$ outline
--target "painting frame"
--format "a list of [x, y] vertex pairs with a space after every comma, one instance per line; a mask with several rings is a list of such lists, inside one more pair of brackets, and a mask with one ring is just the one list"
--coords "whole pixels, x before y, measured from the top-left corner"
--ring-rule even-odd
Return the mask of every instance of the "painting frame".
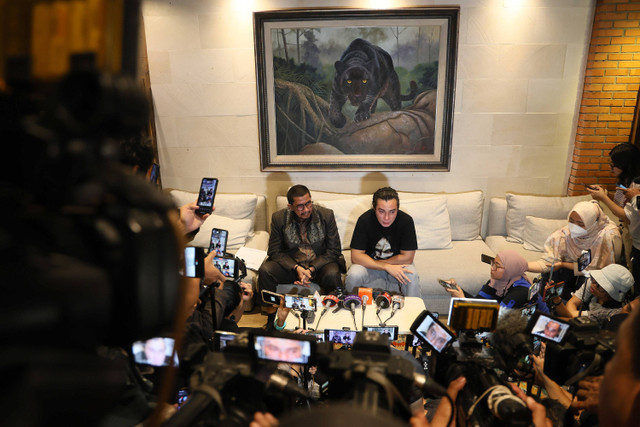
[[[385, 10], [323, 8], [319, 9], [293, 9], [253, 12], [261, 171], [379, 171], [450, 171], [458, 43], [459, 7], [409, 7]], [[330, 57], [330, 49], [317, 49], [316, 68], [310, 67], [300, 55], [300, 34], [313, 41], [329, 33], [333, 38], [326, 45], [333, 49], [344, 50], [341, 57], [334, 53], [333, 58], [342, 60], [356, 42], [343, 46], [339, 37], [342, 33], [373, 34], [381, 38], [392, 32], [398, 49], [382, 49], [362, 37], [366, 46], [381, 50], [394, 61], [411, 54], [398, 42], [406, 29], [406, 34], [413, 34], [411, 41], [415, 50], [425, 49], [425, 43], [419, 43], [421, 31], [437, 34], [437, 39], [427, 41], [428, 48], [435, 44], [436, 57], [415, 64], [412, 70], [423, 70], [419, 83], [399, 84], [404, 106], [399, 109], [392, 106], [398, 96], [376, 97], [372, 108], [363, 101], [350, 102], [352, 94], [343, 96], [342, 86], [332, 83], [330, 90], [327, 81], [335, 79], [337, 72], [330, 74], [329, 60], [317, 60], [323, 53]], [[312, 79], [286, 80], [284, 69], [323, 70], [324, 83]], [[288, 55], [289, 38], [294, 32], [297, 39], [297, 62], [294, 54]], [[406, 69], [394, 63], [397, 76], [401, 74], [406, 81], [410, 76]], [[300, 117], [297, 122], [291, 108], [292, 98]], [[336, 116], [345, 116], [346, 122], [342, 128]], [[381, 88], [389, 88], [388, 80], [386, 84], [378, 83]], [[340, 105], [341, 96], [347, 100]], [[316, 110], [302, 110], [302, 106]], [[313, 51], [308, 47], [303, 53]], [[420, 120], [415, 119], [416, 110]]]

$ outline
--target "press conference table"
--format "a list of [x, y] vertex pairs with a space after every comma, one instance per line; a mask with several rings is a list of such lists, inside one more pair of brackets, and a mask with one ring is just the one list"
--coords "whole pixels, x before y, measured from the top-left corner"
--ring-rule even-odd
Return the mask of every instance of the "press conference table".
[[[404, 307], [397, 310], [392, 318], [387, 321], [392, 311], [391, 307], [381, 310], [379, 314], [380, 321], [376, 315], [376, 311], [378, 307], [374, 304], [368, 304], [365, 309], [364, 326], [379, 326], [381, 321], [386, 322], [387, 326], [393, 326], [398, 325], [398, 334], [410, 334], [410, 327], [416, 318], [425, 308], [424, 300], [418, 297], [405, 297]], [[362, 307], [355, 308], [355, 320], [357, 328], [354, 325], [353, 317], [350, 310], [342, 308], [333, 314], [335, 307], [329, 308], [320, 320], [320, 315], [324, 309], [323, 305], [319, 305], [312, 322], [307, 318], [307, 329], [314, 329], [321, 332], [325, 329], [342, 329], [344, 326], [352, 330], [362, 331]], [[290, 330], [303, 327], [303, 319], [295, 317], [294, 310], [291, 310], [286, 320], [286, 329]], [[300, 312], [296, 310], [296, 312], [300, 317]]]

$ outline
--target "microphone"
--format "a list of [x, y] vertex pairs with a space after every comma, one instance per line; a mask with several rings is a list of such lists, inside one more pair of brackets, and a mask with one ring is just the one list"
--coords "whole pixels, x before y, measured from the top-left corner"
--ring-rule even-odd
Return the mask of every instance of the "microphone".
[[377, 307], [376, 313], [378, 313], [383, 309], [384, 309], [388, 308], [391, 304], [391, 298], [388, 292], [383, 292], [376, 297], [375, 302], [375, 303], [378, 308]]
[[392, 298], [392, 311], [394, 311], [398, 309], [402, 309], [404, 306], [405, 301], [405, 297], [401, 295], [394, 295]]
[[386, 320], [386, 321], [382, 323], [382, 326], [385, 326], [387, 321], [388, 321], [394, 316], [396, 311], [403, 308], [405, 300], [404, 296], [400, 295], [394, 295], [392, 298], [392, 310], [390, 316]]
[[363, 295], [362, 298], [362, 327], [364, 330], [364, 326], [365, 310], [369, 300], [369, 296], [367, 295]]
[[362, 302], [359, 296], [355, 295], [347, 295], [344, 299], [343, 305], [350, 310], [353, 318], [355, 331], [356, 329], [357, 331], [357, 327], [355, 319], [355, 308], [359, 307], [360, 306]]
[[321, 313], [318, 319], [318, 321], [314, 329], [318, 329], [318, 327], [322, 318], [329, 308], [331, 308], [337, 305], [339, 310], [339, 304], [340, 302], [339, 297], [333, 294], [329, 294], [325, 296], [324, 296], [321, 302], [324, 308]]

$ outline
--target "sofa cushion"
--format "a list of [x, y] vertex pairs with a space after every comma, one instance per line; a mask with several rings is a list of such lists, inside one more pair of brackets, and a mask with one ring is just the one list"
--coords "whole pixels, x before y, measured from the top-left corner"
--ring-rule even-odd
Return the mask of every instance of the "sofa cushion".
[[484, 199], [482, 191], [471, 191], [460, 193], [418, 193], [398, 192], [401, 202], [400, 206], [403, 207], [404, 201], [415, 198], [436, 197], [445, 197], [447, 201], [447, 208], [450, 218], [451, 238], [453, 241], [468, 240], [474, 240], [480, 238], [483, 211], [484, 207]]
[[[251, 223], [250, 230], [250, 235], [253, 234], [256, 213], [255, 213], [258, 197], [254, 194], [239, 194], [217, 193], [214, 200], [215, 209], [214, 214], [234, 219], [249, 219]], [[197, 193], [188, 192], [180, 190], [171, 190], [170, 194], [177, 206], [181, 206], [187, 204], [197, 201]]]
[[488, 247], [496, 254], [504, 250], [513, 250], [517, 252], [521, 255], [528, 261], [536, 261], [540, 259], [543, 253], [538, 251], [533, 251], [524, 249], [524, 245], [520, 243], [510, 242], [508, 241], [506, 236], [494, 235], [492, 236], [486, 236], [485, 241]]
[[402, 210], [412, 216], [415, 225], [418, 247], [419, 250], [426, 249], [448, 249], [452, 248], [450, 217], [447, 208], [447, 201], [445, 197], [432, 197], [423, 199], [414, 199], [404, 200], [401, 207]]
[[544, 245], [548, 237], [555, 231], [567, 224], [567, 219], [549, 219], [536, 217], [527, 215], [525, 218], [524, 237], [524, 249], [534, 251], [544, 251]]
[[243, 246], [250, 236], [252, 224], [251, 219], [236, 219], [230, 218], [212, 213], [201, 226], [199, 231], [189, 245], [208, 248], [210, 244], [211, 233], [213, 228], [228, 230], [227, 251], [236, 250]]
[[361, 214], [370, 208], [370, 202], [368, 196], [362, 196], [358, 197], [353, 197], [345, 199], [329, 200], [314, 200], [314, 203], [329, 209], [333, 210], [337, 226], [341, 241], [341, 247], [343, 250], [349, 248], [356, 222]]
[[512, 242], [523, 243], [524, 239], [524, 233], [525, 217], [528, 215], [541, 218], [554, 219], [566, 219], [570, 211], [576, 203], [586, 200], [591, 200], [591, 195], [579, 196], [536, 196], [507, 193], [506, 196], [507, 203], [506, 224], [508, 240]]

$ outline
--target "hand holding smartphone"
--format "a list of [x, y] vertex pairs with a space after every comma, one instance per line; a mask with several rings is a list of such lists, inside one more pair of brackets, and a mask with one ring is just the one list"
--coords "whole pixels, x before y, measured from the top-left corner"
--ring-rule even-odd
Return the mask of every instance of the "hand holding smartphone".
[[450, 289], [456, 289], [456, 287], [452, 284], [446, 281], [441, 279], [437, 279], [439, 284], [445, 288]]
[[195, 213], [201, 216], [207, 214], [211, 214], [213, 210], [215, 195], [217, 190], [218, 180], [217, 178], [203, 178], [201, 182], [198, 199], [197, 201], [198, 207]]
[[215, 250], [215, 255], [218, 257], [223, 257], [226, 251], [228, 236], [228, 231], [216, 228], [213, 227], [210, 240], [209, 253]]
[[264, 290], [261, 290], [262, 299], [265, 303], [274, 305], [279, 306], [283, 295], [263, 289]]

